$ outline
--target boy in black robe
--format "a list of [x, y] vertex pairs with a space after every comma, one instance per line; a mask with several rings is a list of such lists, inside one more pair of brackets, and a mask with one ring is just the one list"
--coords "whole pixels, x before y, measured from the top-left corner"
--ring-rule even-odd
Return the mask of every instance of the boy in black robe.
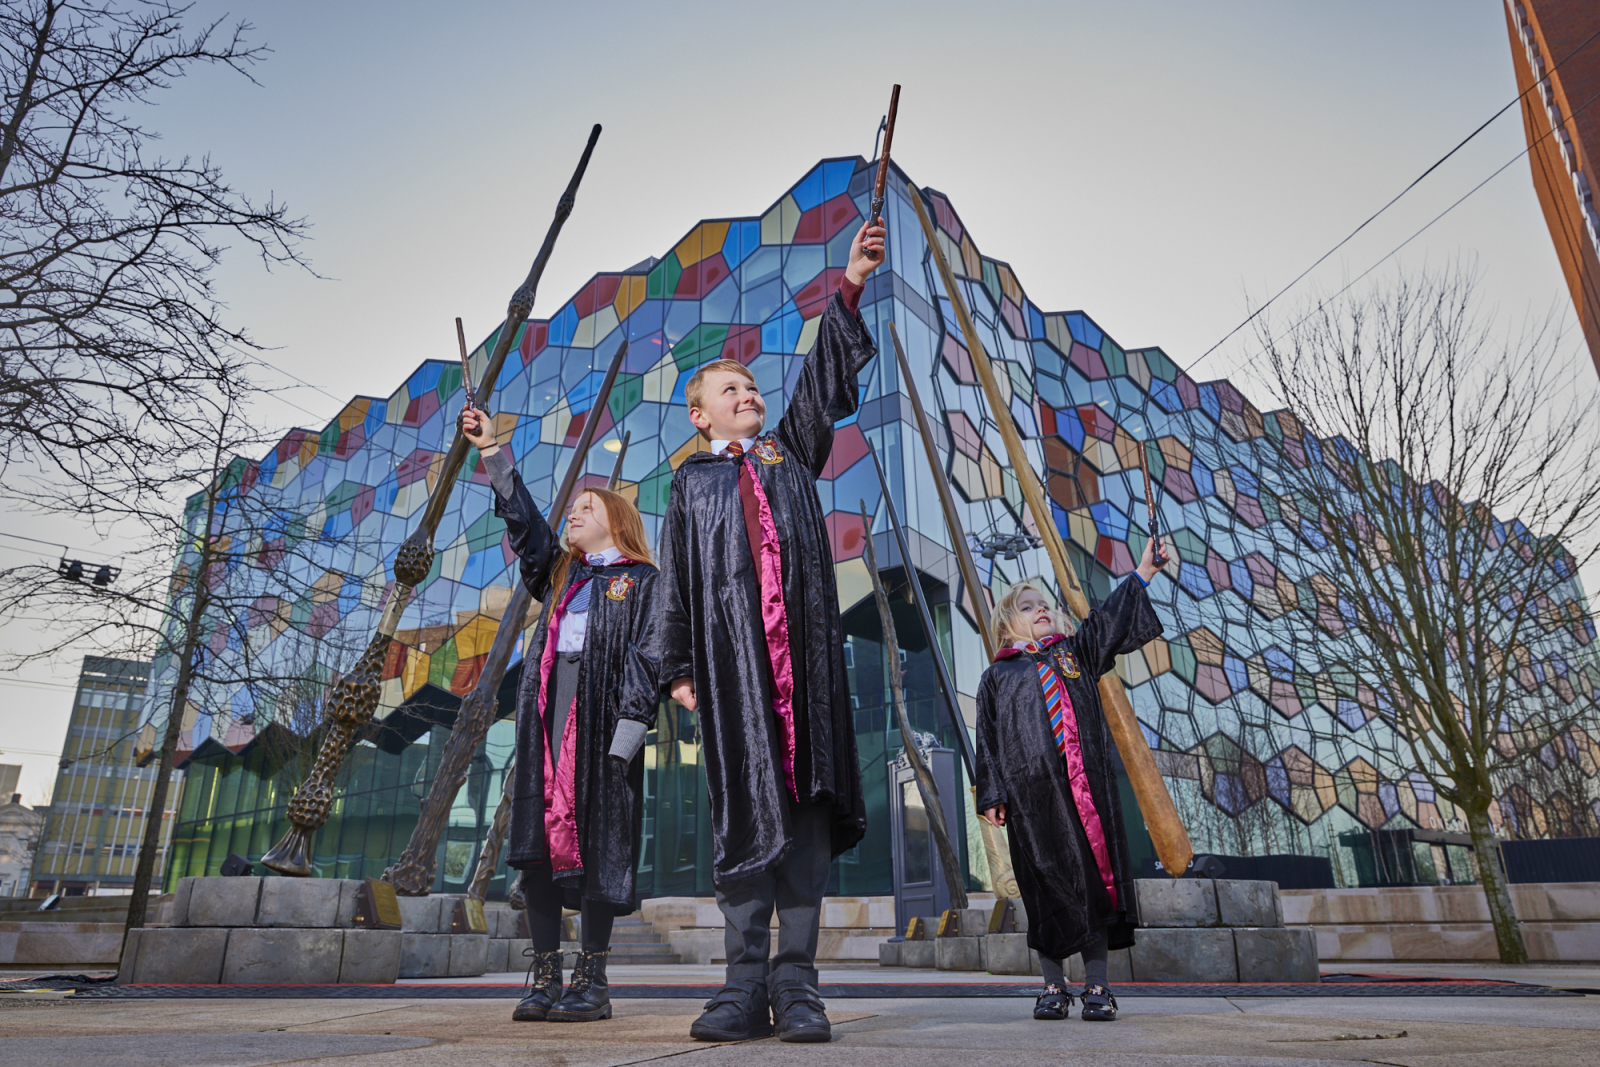
[[1132, 946], [1138, 916], [1131, 895], [1131, 865], [1113, 758], [1113, 743], [1099, 698], [1097, 680], [1115, 667], [1115, 656], [1133, 652], [1164, 631], [1145, 590], [1160, 565], [1148, 541], [1139, 567], [1075, 632], [1038, 587], [1026, 582], [1009, 589], [994, 611], [996, 660], [979, 681], [977, 732], [977, 807], [995, 827], [1006, 827], [1018, 886], [1029, 920], [1028, 945], [1038, 952], [1046, 987], [1035, 1006], [1035, 1019], [1065, 1019], [1074, 999], [1064, 990], [1063, 961], [1081, 951], [1086, 972], [1081, 1018], [1091, 1021], [1114, 1020], [1117, 1006], [1106, 984], [1107, 951]]
[[[690, 1030], [697, 1040], [738, 1040], [773, 1033], [787, 1041], [828, 1041], [831, 1032], [817, 989], [815, 962], [821, 901], [833, 859], [864, 835], [865, 815], [829, 535], [815, 486], [830, 456], [834, 423], [857, 410], [857, 375], [877, 351], [857, 311], [865, 279], [884, 259], [884, 227], [864, 225], [853, 240], [846, 272], [822, 314], [818, 334], [777, 431], [764, 435], [765, 404], [748, 369], [724, 359], [701, 367], [687, 386], [690, 419], [712, 442], [712, 452], [690, 455], [675, 473], [663, 533], [657, 658], [672, 695], [700, 716], [713, 829], [713, 880], [726, 922], [727, 982]], [[777, 952], [771, 953], [769, 923], [775, 906], [779, 922]]]

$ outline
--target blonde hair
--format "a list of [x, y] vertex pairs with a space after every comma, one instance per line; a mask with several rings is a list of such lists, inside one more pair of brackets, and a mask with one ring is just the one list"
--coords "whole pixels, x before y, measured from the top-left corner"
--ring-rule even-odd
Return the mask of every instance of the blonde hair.
[[714, 372], [729, 372], [739, 374], [752, 383], [756, 382], [754, 376], [745, 365], [731, 359], [719, 359], [703, 365], [697, 369], [686, 385], [685, 392], [687, 405], [691, 408], [701, 408], [704, 400], [705, 375]]
[[[1037, 593], [1049, 604], [1053, 604], [1053, 599], [1047, 591], [1034, 580], [1027, 580], [1010, 586], [998, 602], [991, 617], [991, 627], [996, 647], [1003, 648], [1018, 642], [1030, 642], [1034, 639], [1031, 624], [1024, 619], [1018, 603], [1024, 593], [1030, 591]], [[1057, 631], [1065, 635], [1073, 634], [1076, 628], [1068, 616], [1053, 606], [1051, 612]]]
[[[593, 494], [604, 504], [613, 543], [625, 558], [656, 566], [647, 538], [641, 516], [634, 504], [622, 495], [605, 488], [592, 487], [580, 490], [572, 499], [574, 506], [584, 494]], [[550, 581], [552, 593], [558, 596], [564, 588], [568, 571], [573, 563], [583, 561], [584, 554], [569, 545], [564, 527], [560, 542], [565, 551], [552, 568]]]

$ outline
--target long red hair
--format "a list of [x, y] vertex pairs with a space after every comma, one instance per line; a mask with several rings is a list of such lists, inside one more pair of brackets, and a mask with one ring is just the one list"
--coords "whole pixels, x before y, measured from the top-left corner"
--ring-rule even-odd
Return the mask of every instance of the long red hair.
[[[595, 487], [581, 490], [571, 503], [575, 506], [584, 494], [592, 494], [604, 505], [613, 542], [625, 558], [656, 566], [646, 535], [641, 516], [634, 504], [620, 494], [608, 489]], [[551, 589], [553, 595], [559, 595], [564, 588], [569, 570], [574, 563], [583, 561], [584, 553], [569, 545], [564, 530], [560, 541], [564, 551], [551, 571]]]

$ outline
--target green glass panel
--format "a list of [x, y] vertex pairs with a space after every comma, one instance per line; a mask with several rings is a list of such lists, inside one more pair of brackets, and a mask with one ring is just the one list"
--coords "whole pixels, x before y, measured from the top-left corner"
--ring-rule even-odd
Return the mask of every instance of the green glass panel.
[[1124, 350], [1111, 339], [1109, 335], [1103, 335], [1101, 350], [1102, 358], [1110, 375], [1114, 376], [1127, 375], [1127, 362]]
[[647, 277], [647, 299], [670, 299], [674, 293], [681, 274], [681, 265], [675, 252], [672, 252], [653, 268]]
[[618, 375], [607, 403], [614, 422], [619, 422], [642, 401], [643, 383], [643, 375]]
[[1195, 682], [1197, 671], [1197, 665], [1195, 656], [1186, 637], [1173, 639], [1169, 644], [1169, 649], [1173, 671], [1181, 678], [1192, 686]]
[[439, 398], [442, 404], [462, 386], [462, 371], [458, 360], [445, 366], [442, 371], [436, 389]]

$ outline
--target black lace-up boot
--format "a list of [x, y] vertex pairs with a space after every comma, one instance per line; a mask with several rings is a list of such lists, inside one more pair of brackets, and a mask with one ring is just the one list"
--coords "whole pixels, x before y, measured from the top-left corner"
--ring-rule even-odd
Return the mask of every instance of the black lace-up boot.
[[612, 1018], [612, 1008], [606, 971], [609, 951], [593, 952], [584, 949], [579, 955], [566, 993], [555, 1006], [549, 1009], [548, 1020], [554, 1022], [586, 1022]]
[[528, 979], [530, 993], [514, 1008], [513, 1017], [515, 1021], [545, 1021], [552, 1007], [561, 999], [563, 990], [562, 975], [562, 951], [536, 952], [530, 949], [524, 952], [532, 957]]
[[766, 981], [758, 978], [729, 979], [719, 992], [705, 1004], [703, 1013], [691, 1027], [690, 1034], [693, 1039], [708, 1041], [736, 1041], [771, 1036], [772, 1028]]

